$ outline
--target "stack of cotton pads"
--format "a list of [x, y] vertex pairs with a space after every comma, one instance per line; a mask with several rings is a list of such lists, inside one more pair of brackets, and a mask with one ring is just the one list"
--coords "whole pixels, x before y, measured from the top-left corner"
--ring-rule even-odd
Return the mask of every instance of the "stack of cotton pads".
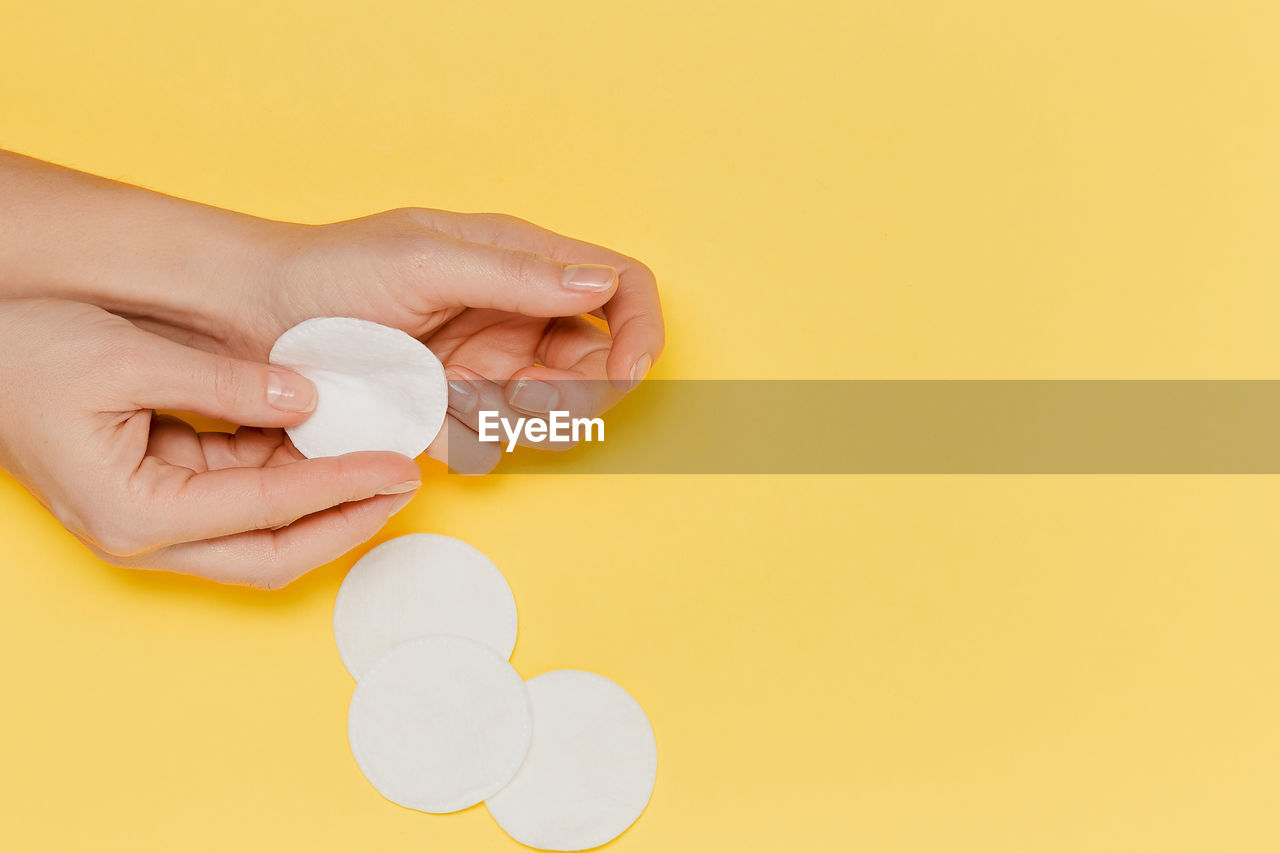
[[[387, 541], [359, 560], [341, 585], [334, 611], [335, 636], [343, 663], [357, 682], [349, 708], [348, 726], [351, 751], [362, 772], [383, 796], [405, 807], [433, 813], [454, 812], [483, 802], [506, 833], [525, 845], [550, 850], [585, 850], [608, 842], [630, 827], [648, 803], [656, 777], [656, 744], [646, 714], [626, 691], [601, 675], [572, 670], [552, 671], [524, 681], [508, 662], [518, 634], [516, 607], [506, 579], [486, 556], [463, 542], [440, 535], [414, 534]], [[269, 361], [294, 369], [316, 384], [316, 411], [286, 432], [304, 457], [331, 456], [359, 450], [393, 450], [415, 458], [434, 441], [447, 415], [448, 391], [442, 365], [429, 349], [403, 331], [352, 318], [315, 318], [289, 329], [274, 344]]]
[[656, 777], [656, 743], [646, 714], [625, 690], [604, 677], [577, 670], [552, 671], [524, 681], [508, 662], [518, 630], [514, 599], [504, 577], [486, 556], [459, 540], [432, 534], [411, 534], [382, 543], [357, 562], [342, 584], [334, 609], [334, 634], [342, 660], [357, 682], [347, 716], [351, 751], [362, 772], [383, 796], [405, 807], [433, 813], [455, 812], [483, 801], [501, 828], [524, 845], [551, 850], [584, 850], [613, 840], [637, 819], [649, 800]]

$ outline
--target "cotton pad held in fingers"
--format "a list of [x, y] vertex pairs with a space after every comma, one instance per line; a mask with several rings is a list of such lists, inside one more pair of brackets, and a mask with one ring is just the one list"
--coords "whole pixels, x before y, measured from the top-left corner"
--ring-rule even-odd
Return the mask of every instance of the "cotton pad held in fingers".
[[349, 708], [348, 727], [351, 751], [361, 771], [382, 796], [402, 806], [432, 813], [452, 812], [474, 805], [501, 789], [516, 773], [528, 749], [531, 732], [530, 706], [524, 682], [506, 660], [482, 645], [463, 638], [436, 636], [413, 639], [388, 651], [357, 684]]
[[426, 635], [457, 635], [483, 644], [505, 659], [510, 657], [517, 636], [517, 613], [512, 593], [503, 575], [484, 554], [460, 540], [436, 534], [411, 534], [389, 540], [368, 552], [350, 570], [339, 591], [334, 609], [334, 633], [340, 656], [351, 675], [359, 679], [382, 654], [405, 640]]
[[437, 436], [447, 412], [447, 384], [441, 363], [425, 345], [400, 330], [353, 318], [316, 318], [302, 322], [281, 335], [270, 352], [269, 362], [290, 368], [311, 380], [317, 388], [317, 406], [304, 422], [285, 429], [296, 447], [305, 457], [328, 457], [356, 451], [387, 450], [416, 458]]
[[533, 714], [533, 739], [523, 765], [510, 784], [486, 801], [487, 808], [504, 831], [524, 845], [547, 850], [586, 850], [606, 843], [624, 832], [639, 816], [649, 801], [656, 777], [657, 750], [652, 728], [643, 710], [625, 690], [602, 676], [575, 670], [560, 670], [539, 675], [526, 682]]

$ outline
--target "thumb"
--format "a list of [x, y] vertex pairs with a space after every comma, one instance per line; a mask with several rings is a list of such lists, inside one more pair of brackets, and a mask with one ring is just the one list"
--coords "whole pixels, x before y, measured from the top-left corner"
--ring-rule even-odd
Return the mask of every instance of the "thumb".
[[301, 422], [316, 407], [317, 391], [310, 380], [286, 368], [213, 354], [179, 344], [162, 337], [147, 333], [149, 341], [137, 363], [137, 375], [130, 380], [134, 393], [134, 403], [140, 408], [182, 410], [243, 425], [261, 427], [283, 427]]
[[567, 263], [534, 253], [445, 237], [414, 268], [430, 277], [423, 285], [434, 292], [443, 306], [493, 309], [539, 317], [575, 316], [595, 310], [611, 299], [618, 285], [618, 271], [610, 265]]

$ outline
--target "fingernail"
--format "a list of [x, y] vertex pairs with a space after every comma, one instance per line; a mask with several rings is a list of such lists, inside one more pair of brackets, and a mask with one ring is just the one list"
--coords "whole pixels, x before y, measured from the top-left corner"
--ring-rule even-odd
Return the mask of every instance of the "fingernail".
[[268, 373], [266, 396], [268, 405], [278, 410], [293, 413], [308, 413], [314, 411], [316, 404], [316, 391], [314, 386], [308, 379], [292, 372], [272, 370]]
[[405, 508], [415, 496], [416, 492], [409, 492], [396, 499], [392, 504], [388, 512], [387, 518], [392, 517]]
[[456, 376], [448, 376], [449, 400], [449, 406], [460, 413], [467, 414], [473, 411], [478, 405], [478, 393], [469, 381]]
[[571, 264], [566, 266], [562, 275], [562, 284], [566, 289], [583, 292], [603, 292], [612, 288], [617, 280], [617, 271], [612, 266], [593, 264]]
[[542, 413], [551, 411], [558, 399], [558, 391], [548, 383], [532, 379], [524, 378], [518, 380], [509, 398], [510, 405], [525, 411]]
[[379, 495], [397, 495], [414, 491], [421, 486], [421, 480], [411, 480], [387, 487], [374, 494]]
[[652, 365], [652, 359], [650, 355], [646, 353], [639, 358], [634, 364], [631, 370], [630, 376], [631, 388], [634, 389], [646, 376], [650, 370]]

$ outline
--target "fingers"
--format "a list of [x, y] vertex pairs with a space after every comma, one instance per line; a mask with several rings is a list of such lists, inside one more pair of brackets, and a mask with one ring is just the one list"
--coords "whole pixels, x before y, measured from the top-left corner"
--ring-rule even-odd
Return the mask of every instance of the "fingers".
[[128, 375], [119, 378], [127, 386], [137, 408], [183, 410], [244, 425], [267, 427], [289, 426], [300, 422], [316, 407], [316, 389], [308, 379], [285, 368], [236, 359], [185, 346], [150, 333], [138, 334], [137, 350], [127, 362]]
[[605, 306], [604, 310], [614, 341], [606, 367], [608, 379], [621, 391], [631, 390], [643, 380], [662, 351], [665, 344], [664, 325], [655, 281], [651, 274], [641, 277], [631, 286], [620, 288], [614, 299]]
[[[450, 410], [444, 428], [428, 450], [429, 455], [445, 464], [456, 473], [475, 475], [488, 473], [498, 465], [509, 439], [500, 429], [489, 428], [491, 438], [496, 435], [498, 440], [481, 441], [479, 434], [481, 412], [492, 413], [512, 424], [529, 414], [512, 409], [507, 402], [503, 383], [490, 381], [469, 369], [455, 364], [445, 368], [449, 381]], [[521, 438], [517, 443], [526, 447], [529, 443]]]
[[573, 417], [590, 417], [608, 410], [621, 398], [621, 392], [607, 381], [606, 361], [611, 357], [611, 340], [593, 321], [582, 317], [558, 319], [545, 335], [538, 353], [538, 363], [515, 370], [505, 384], [504, 398], [511, 407], [525, 413], [540, 415], [556, 410], [569, 412]]
[[439, 233], [413, 262], [414, 271], [424, 273], [422, 287], [430, 289], [441, 306], [494, 309], [537, 317], [573, 316], [597, 309], [614, 295], [619, 281], [618, 270], [606, 264], [561, 261], [523, 250], [472, 242]]
[[[447, 366], [450, 392], [449, 425], [428, 452], [460, 473], [486, 473], [496, 466], [512, 438], [500, 424], [504, 420], [509, 427], [521, 420], [540, 419], [545, 421], [550, 412], [566, 412], [570, 419], [593, 417], [610, 409], [623, 395], [602, 377], [605, 352], [591, 354], [568, 370], [539, 365], [522, 368], [504, 383], [482, 379], [476, 372], [455, 364]], [[563, 451], [575, 446], [573, 439], [532, 441], [521, 431], [515, 439], [518, 445], [545, 450]], [[491, 440], [482, 442], [479, 437], [482, 427]], [[482, 411], [486, 422], [481, 422]]]
[[513, 217], [491, 214], [459, 214], [433, 210], [416, 211], [422, 223], [468, 241], [539, 254], [550, 259], [570, 263], [606, 264], [618, 270], [619, 284], [601, 313], [608, 321], [614, 344], [607, 364], [608, 379], [621, 391], [628, 390], [641, 380], [661, 354], [665, 344], [665, 331], [656, 280], [651, 270], [639, 261], [600, 246], [567, 237]]
[[246, 531], [275, 528], [332, 507], [377, 496], [411, 494], [419, 485], [420, 473], [415, 462], [402, 455], [388, 452], [360, 452], [337, 457], [301, 460], [270, 467], [236, 467], [198, 472], [168, 464], [153, 457], [145, 459], [133, 476], [132, 487], [143, 496], [131, 533], [110, 550], [126, 554], [166, 545], [225, 536]]
[[[563, 370], [540, 366], [526, 368], [513, 375], [504, 386], [506, 402], [513, 408], [523, 413], [541, 417], [552, 411], [566, 411], [573, 417], [590, 417], [608, 410], [621, 398], [622, 393], [602, 378], [603, 370], [596, 371], [589, 364], [570, 370]], [[604, 362], [602, 355], [590, 361]]]
[[[270, 467], [299, 461], [304, 458], [288, 441], [283, 431], [279, 429], [263, 429], [252, 427], [240, 427], [234, 434], [216, 433], [199, 433], [198, 437], [202, 452], [208, 469], [215, 469], [239, 467]], [[168, 457], [160, 455], [166, 461], [174, 461]]]
[[168, 570], [203, 577], [217, 582], [243, 585], [264, 589], [279, 589], [308, 572], [339, 557], [373, 537], [393, 514], [405, 505], [405, 495], [375, 497], [334, 507], [299, 520], [281, 530], [256, 530], [215, 539], [179, 544], [147, 555], [128, 564], [141, 568]]
[[[427, 452], [459, 473], [486, 473], [497, 465], [513, 438], [501, 425], [503, 420], [518, 433], [514, 438], [517, 444], [544, 450], [568, 450], [575, 445], [572, 428], [567, 440], [530, 441], [525, 432], [515, 427], [521, 419], [539, 418], [545, 420], [549, 411], [567, 412], [570, 420], [593, 417], [613, 407], [623, 393], [605, 379], [605, 365], [610, 349], [610, 338], [594, 321], [581, 317], [559, 319], [549, 326], [535, 354], [538, 364], [507, 367], [496, 374], [508, 379], [491, 382], [469, 359], [483, 356], [459, 346], [446, 359], [446, 372], [449, 382], [450, 409], [448, 427]], [[481, 441], [480, 412], [487, 412], [485, 430], [488, 440]]]
[[[172, 464], [196, 471], [203, 471], [210, 467], [207, 457], [207, 450], [203, 449], [201, 441], [190, 425], [170, 415], [152, 415], [146, 453]], [[212, 467], [226, 467], [221, 464]]]

